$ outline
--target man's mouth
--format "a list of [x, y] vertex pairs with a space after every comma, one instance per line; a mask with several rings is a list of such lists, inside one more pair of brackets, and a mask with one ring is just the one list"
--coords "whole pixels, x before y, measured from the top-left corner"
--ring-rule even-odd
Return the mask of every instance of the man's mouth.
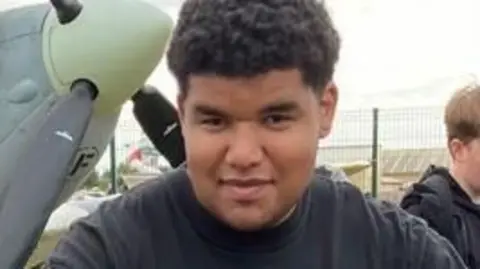
[[240, 202], [251, 202], [258, 199], [262, 196], [264, 192], [273, 186], [274, 182], [273, 180], [267, 179], [249, 178], [251, 179], [228, 179], [220, 180], [220, 187], [224, 195], [233, 200]]

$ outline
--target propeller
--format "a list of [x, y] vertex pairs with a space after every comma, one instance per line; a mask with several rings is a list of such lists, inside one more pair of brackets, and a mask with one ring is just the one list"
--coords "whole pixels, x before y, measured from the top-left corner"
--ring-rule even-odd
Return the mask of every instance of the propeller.
[[[51, 9], [27, 9], [36, 14], [45, 14], [44, 19], [36, 21], [41, 30], [28, 33], [24, 43], [40, 42], [43, 64], [31, 66], [27, 73], [37, 74], [37, 68], [45, 69], [47, 75], [40, 80], [49, 80], [53, 92], [58, 93], [55, 104], [40, 124], [40, 129], [35, 139], [24, 145], [22, 154], [8, 170], [1, 173], [0, 204], [0, 269], [22, 268], [35, 246], [50, 215], [59, 202], [60, 195], [67, 191], [65, 187], [67, 179], [78, 180], [82, 179], [68, 177], [73, 157], [82, 141], [91, 118], [99, 115], [119, 112], [121, 106], [148, 77], [161, 59], [168, 42], [168, 38], [173, 28], [173, 22], [168, 14], [147, 1], [115, 0], [50, 0]], [[18, 20], [15, 16], [16, 27], [29, 26], [33, 21]], [[72, 39], [76, 39], [78, 44], [72, 49]], [[77, 80], [83, 77], [90, 80]], [[31, 47], [22, 45], [26, 50]]]
[[175, 107], [153, 86], [147, 85], [138, 90], [132, 97], [133, 105], [133, 112], [136, 119], [140, 124], [144, 132], [156, 148], [170, 163], [172, 167], [177, 167], [185, 161], [185, 151], [184, 142], [180, 126]]
[[98, 93], [96, 88], [91, 82], [80, 80], [72, 84], [71, 92], [55, 105], [37, 135], [37, 139], [31, 144], [16, 162], [17, 166], [7, 174], [7, 185], [0, 194], [0, 255], [0, 268], [22, 268], [36, 246], [30, 242], [37, 242], [48, 220], [49, 214], [53, 211], [57, 201], [58, 195], [62, 190], [65, 180], [69, 171], [69, 165], [83, 138], [92, 114], [94, 100]]

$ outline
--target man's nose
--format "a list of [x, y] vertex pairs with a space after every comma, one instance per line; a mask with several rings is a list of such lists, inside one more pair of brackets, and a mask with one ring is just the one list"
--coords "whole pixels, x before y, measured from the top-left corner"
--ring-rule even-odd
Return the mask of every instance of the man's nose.
[[226, 163], [234, 168], [241, 169], [247, 169], [256, 166], [260, 164], [264, 155], [263, 148], [261, 143], [257, 132], [255, 127], [249, 124], [245, 123], [246, 124], [239, 124], [234, 128], [233, 133], [229, 142], [229, 146], [226, 155]]

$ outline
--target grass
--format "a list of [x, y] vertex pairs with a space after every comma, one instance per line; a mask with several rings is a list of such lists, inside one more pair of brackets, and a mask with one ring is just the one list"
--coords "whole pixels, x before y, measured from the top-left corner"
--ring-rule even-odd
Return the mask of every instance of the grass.
[[59, 239], [64, 233], [64, 231], [55, 231], [57, 232], [44, 233], [38, 243], [36, 248], [32, 254], [25, 268], [30, 268], [39, 262], [44, 261], [51, 252], [56, 245]]

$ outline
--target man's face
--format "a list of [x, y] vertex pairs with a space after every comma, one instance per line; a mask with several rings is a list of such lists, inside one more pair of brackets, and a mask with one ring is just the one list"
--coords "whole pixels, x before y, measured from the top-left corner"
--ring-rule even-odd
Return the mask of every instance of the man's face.
[[465, 192], [473, 199], [477, 200], [480, 196], [480, 138], [476, 138], [465, 142], [455, 138], [448, 142], [449, 149], [452, 159], [452, 167], [454, 176]]
[[274, 71], [252, 78], [235, 79], [215, 76], [190, 76], [187, 95], [180, 95], [178, 100], [179, 112], [186, 146], [187, 168], [197, 199], [210, 211], [223, 221], [238, 230], [253, 230], [274, 225], [283, 219], [291, 210], [309, 183], [314, 167], [318, 140], [329, 133], [336, 103], [336, 88], [332, 86], [326, 88], [321, 96], [305, 86], [297, 69], [286, 71]]
[[470, 192], [475, 192], [469, 194], [478, 196], [480, 192], [480, 138], [475, 138], [467, 143], [457, 142], [459, 144], [456, 149], [454, 157], [457, 168], [460, 167], [463, 178], [468, 186]]

